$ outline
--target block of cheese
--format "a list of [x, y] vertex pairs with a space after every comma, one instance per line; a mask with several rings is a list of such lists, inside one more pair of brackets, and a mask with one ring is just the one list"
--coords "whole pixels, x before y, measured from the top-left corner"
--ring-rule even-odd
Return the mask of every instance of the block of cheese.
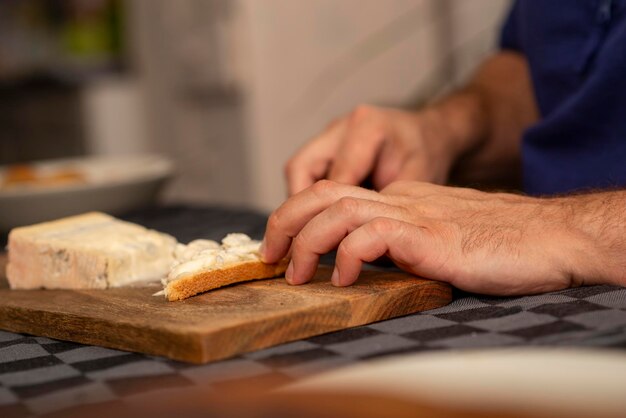
[[56, 289], [99, 289], [142, 284], [147, 282], [160, 280], [167, 275], [173, 262], [177, 242], [174, 237], [131, 223], [119, 220], [103, 213], [94, 212], [25, 227], [15, 228], [9, 233], [7, 276], [11, 289], [33, 289], [37, 288]]
[[287, 265], [287, 259], [275, 264], [266, 264], [261, 261], [259, 252], [260, 242], [252, 239], [244, 234], [234, 233], [226, 235], [221, 244], [210, 240], [196, 240], [186, 245], [178, 244], [175, 256], [176, 260], [167, 276], [163, 280], [164, 289], [155, 295], [163, 295], [170, 301], [182, 300], [206, 291], [232, 284], [247, 281], [275, 277], [285, 272]]

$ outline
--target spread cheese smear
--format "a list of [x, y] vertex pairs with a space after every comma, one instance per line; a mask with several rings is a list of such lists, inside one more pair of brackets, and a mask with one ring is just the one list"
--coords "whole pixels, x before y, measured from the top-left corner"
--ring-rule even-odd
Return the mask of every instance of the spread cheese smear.
[[168, 275], [162, 279], [163, 290], [154, 294], [154, 296], [167, 296], [167, 287], [169, 283], [187, 277], [195, 275], [200, 271], [208, 271], [226, 268], [233, 265], [248, 261], [261, 262], [259, 250], [262, 242], [252, 239], [247, 235], [242, 233], [230, 233], [222, 240], [221, 245], [215, 241], [202, 239], [191, 241], [188, 245], [177, 244], [174, 254], [175, 259]]

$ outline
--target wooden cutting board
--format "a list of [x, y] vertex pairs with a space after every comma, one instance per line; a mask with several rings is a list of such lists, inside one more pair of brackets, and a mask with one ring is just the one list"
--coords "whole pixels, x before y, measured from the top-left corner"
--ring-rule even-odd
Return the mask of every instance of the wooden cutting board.
[[82, 343], [163, 356], [178, 360], [196, 363], [203, 363], [233, 356], [286, 342], [443, 306], [451, 302], [451, 287], [446, 284], [420, 279], [405, 273], [364, 271], [355, 285], [345, 288], [334, 288], [329, 281], [331, 268], [321, 267], [312, 283], [300, 286], [290, 286], [281, 278], [246, 283], [220, 289], [179, 302], [167, 302], [164, 298], [151, 296], [158, 288], [127, 288], [103, 290], [9, 290], [5, 279], [0, 281], [0, 329]]

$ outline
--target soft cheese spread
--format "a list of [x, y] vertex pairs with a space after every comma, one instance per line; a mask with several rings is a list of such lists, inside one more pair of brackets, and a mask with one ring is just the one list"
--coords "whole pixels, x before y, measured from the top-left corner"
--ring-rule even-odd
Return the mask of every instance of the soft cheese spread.
[[[186, 276], [195, 274], [201, 271], [205, 271], [223, 268], [235, 264], [248, 261], [260, 261], [260, 257], [259, 250], [261, 241], [253, 240], [245, 234], [239, 233], [233, 233], [227, 235], [220, 244], [218, 242], [210, 240], [195, 240], [186, 245], [178, 244], [175, 253], [175, 260], [167, 277], [162, 280], [164, 286], [173, 281], [177, 280]], [[161, 292], [157, 294], [165, 294]]]

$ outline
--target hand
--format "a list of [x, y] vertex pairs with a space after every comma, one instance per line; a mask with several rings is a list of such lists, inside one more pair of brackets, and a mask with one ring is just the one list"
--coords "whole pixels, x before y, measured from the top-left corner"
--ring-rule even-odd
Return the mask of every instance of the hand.
[[[358, 278], [363, 262], [370, 262], [386, 254], [401, 269], [422, 277], [447, 282], [466, 291], [501, 295], [530, 294], [555, 290], [583, 284], [581, 277], [592, 277], [602, 259], [564, 215], [571, 210], [562, 200], [533, 198], [510, 194], [481, 192], [476, 190], [448, 187], [416, 182], [396, 182], [379, 192], [323, 180], [289, 199], [270, 216], [262, 250], [264, 262], [275, 262], [285, 256], [291, 248], [292, 260], [285, 277], [290, 284], [307, 283], [315, 273], [320, 255], [337, 248], [336, 266], [331, 281], [338, 286], [349, 286]], [[580, 266], [588, 267], [587, 273], [581, 270]]]
[[379, 190], [395, 180], [418, 180], [444, 184], [456, 156], [452, 146], [449, 132], [433, 108], [420, 112], [411, 112], [367, 106], [360, 106], [350, 114], [332, 123], [325, 131], [302, 148], [286, 165], [289, 194], [293, 195], [309, 187], [319, 180], [325, 178], [345, 184], [358, 185], [371, 174], [374, 187]]

